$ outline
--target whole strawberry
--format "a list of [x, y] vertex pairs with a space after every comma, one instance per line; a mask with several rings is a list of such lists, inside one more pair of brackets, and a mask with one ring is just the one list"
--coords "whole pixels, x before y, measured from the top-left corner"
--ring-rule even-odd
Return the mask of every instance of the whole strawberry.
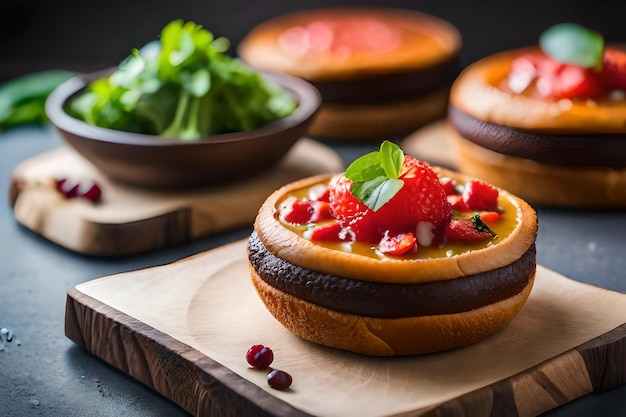
[[331, 212], [343, 227], [350, 229], [357, 240], [378, 244], [384, 236], [393, 236], [409, 233], [416, 235], [420, 244], [429, 244], [436, 235], [440, 235], [450, 221], [452, 212], [444, 189], [437, 175], [427, 163], [403, 154], [399, 147], [388, 141], [384, 141], [379, 151], [368, 154], [356, 160], [349, 166], [344, 175], [334, 178], [329, 187], [329, 197]]

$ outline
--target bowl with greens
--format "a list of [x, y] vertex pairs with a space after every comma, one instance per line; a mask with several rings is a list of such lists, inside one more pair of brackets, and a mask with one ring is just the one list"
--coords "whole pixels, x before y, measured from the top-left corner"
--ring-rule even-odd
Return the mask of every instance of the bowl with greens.
[[194, 23], [175, 20], [165, 25], [158, 39], [132, 51], [130, 55], [116, 67], [91, 74], [83, 74], [72, 78], [55, 88], [45, 101], [48, 119], [69, 145], [111, 179], [140, 186], [158, 187], [215, 185], [256, 175], [274, 166], [307, 131], [320, 106], [320, 95], [316, 88], [304, 80], [286, 75], [255, 71], [240, 60], [226, 55], [229, 44], [225, 38], [215, 38], [211, 32]]

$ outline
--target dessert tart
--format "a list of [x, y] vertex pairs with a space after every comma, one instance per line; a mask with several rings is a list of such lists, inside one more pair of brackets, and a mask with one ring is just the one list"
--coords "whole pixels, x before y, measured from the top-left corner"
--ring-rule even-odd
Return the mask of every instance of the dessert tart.
[[405, 156], [397, 146], [385, 140], [380, 150], [359, 158], [342, 174], [319, 175], [287, 184], [269, 196], [260, 209], [248, 245], [249, 268], [253, 285], [269, 312], [287, 329], [307, 340], [327, 346], [367, 355], [382, 356], [411, 355], [451, 349], [475, 343], [502, 328], [516, 316], [529, 296], [535, 278], [537, 218], [533, 208], [518, 197], [484, 182]]
[[459, 170], [504, 188], [537, 205], [598, 208], [626, 207], [626, 51], [613, 46], [606, 46], [599, 34], [573, 24], [561, 24], [551, 28], [542, 34], [539, 45], [507, 51], [484, 58], [467, 67], [459, 76], [452, 87], [448, 115], [459, 156]]
[[451, 85], [460, 70], [461, 36], [455, 27], [441, 19], [416, 11], [387, 8], [365, 7], [332, 7], [295, 12], [279, 16], [257, 26], [246, 35], [238, 47], [238, 55], [250, 65], [261, 70], [285, 73], [305, 79], [317, 87], [322, 95], [323, 104], [310, 130], [311, 135], [322, 138], [337, 139], [375, 139], [408, 133], [425, 124], [445, 115]]

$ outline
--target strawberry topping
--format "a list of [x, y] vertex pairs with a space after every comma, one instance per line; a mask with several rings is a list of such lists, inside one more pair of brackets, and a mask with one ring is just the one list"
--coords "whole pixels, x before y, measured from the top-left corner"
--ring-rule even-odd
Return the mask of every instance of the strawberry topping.
[[592, 68], [584, 68], [569, 64], [561, 63], [541, 53], [522, 55], [514, 60], [509, 74], [508, 81], [511, 90], [520, 94], [534, 87], [534, 91], [541, 97], [551, 99], [594, 98], [606, 93], [606, 87], [599, 72]]
[[499, 192], [495, 187], [482, 181], [476, 180], [472, 180], [467, 183], [462, 194], [463, 201], [470, 210], [481, 211], [493, 211], [497, 209], [498, 203], [497, 203]]
[[[501, 218], [498, 189], [482, 181], [472, 180], [462, 183], [452, 178], [439, 176], [427, 163], [406, 155], [395, 145], [385, 141], [380, 151], [368, 154], [354, 161], [343, 174], [333, 177], [328, 185], [318, 184], [309, 188], [305, 197], [290, 196], [281, 203], [278, 213], [281, 220], [301, 228], [304, 237], [312, 241], [327, 242], [366, 243], [380, 254], [394, 256], [414, 254], [420, 248], [441, 246], [450, 241], [476, 243], [496, 237], [487, 224], [497, 224]], [[454, 208], [455, 218], [451, 217]]]
[[388, 255], [400, 255], [411, 252], [412, 253], [417, 250], [417, 241], [415, 235], [412, 233], [402, 233], [397, 235], [391, 236], [387, 234], [380, 240], [378, 247], [381, 252]]
[[304, 224], [332, 219], [329, 203], [324, 201], [317, 201], [294, 199], [286, 203], [281, 213], [284, 221], [296, 224]]
[[480, 219], [479, 214], [471, 218], [453, 219], [447, 226], [444, 234], [447, 239], [453, 241], [458, 241], [471, 243], [474, 242], [478, 242], [491, 239], [493, 237], [493, 233]]
[[578, 25], [569, 23], [555, 25], [543, 32], [539, 39], [539, 51], [525, 53], [513, 61], [507, 80], [509, 88], [515, 93], [533, 95], [546, 99], [594, 99], [606, 95], [616, 89], [626, 90], [626, 51], [612, 47], [607, 47], [601, 34]]
[[451, 218], [451, 209], [444, 190], [437, 175], [427, 163], [405, 155], [398, 177], [404, 184], [400, 190], [385, 204], [375, 211], [356, 198], [351, 191], [354, 182], [342, 175], [330, 184], [330, 203], [332, 215], [344, 226], [351, 229], [358, 240], [374, 243], [378, 243], [388, 231], [390, 235], [397, 235], [405, 233], [414, 233], [418, 222], [422, 221], [432, 223], [435, 231], [442, 231]]
[[608, 48], [604, 51], [601, 77], [609, 88], [626, 90], [626, 51], [613, 48]]

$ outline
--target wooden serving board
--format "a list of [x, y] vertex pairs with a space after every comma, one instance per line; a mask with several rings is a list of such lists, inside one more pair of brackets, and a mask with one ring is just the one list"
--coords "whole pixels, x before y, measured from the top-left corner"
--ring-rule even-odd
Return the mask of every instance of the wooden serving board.
[[[167, 397], [195, 416], [357, 416], [361, 417], [438, 416], [536, 415], [587, 393], [600, 392], [624, 383], [626, 376], [626, 295], [576, 282], [540, 266], [531, 296], [519, 315], [504, 329], [479, 343], [456, 350], [412, 357], [376, 358], [349, 353], [307, 342], [288, 332], [267, 312], [255, 293], [249, 278], [246, 257], [246, 241], [242, 240], [171, 264], [92, 280], [74, 287], [67, 294], [65, 330], [68, 337], [88, 351]], [[272, 390], [265, 381], [265, 372], [250, 368], [245, 361], [245, 353], [250, 346], [261, 343], [274, 350], [273, 367], [289, 372], [293, 377], [293, 385], [286, 391]]]
[[[60, 245], [77, 252], [94, 255], [125, 255], [148, 251], [193, 240], [210, 234], [248, 225], [252, 223], [260, 206], [270, 193], [284, 184], [315, 174], [344, 171], [342, 159], [327, 146], [310, 139], [300, 139], [275, 169], [249, 180], [217, 187], [177, 191], [158, 191], [125, 185], [109, 180], [86, 160], [68, 147], [62, 147], [27, 160], [16, 167], [11, 178], [10, 199], [16, 220], [27, 228]], [[52, 181], [56, 176], [80, 180], [94, 179], [101, 184], [103, 192], [101, 201], [96, 205], [82, 199], [66, 199], [55, 190]]]

